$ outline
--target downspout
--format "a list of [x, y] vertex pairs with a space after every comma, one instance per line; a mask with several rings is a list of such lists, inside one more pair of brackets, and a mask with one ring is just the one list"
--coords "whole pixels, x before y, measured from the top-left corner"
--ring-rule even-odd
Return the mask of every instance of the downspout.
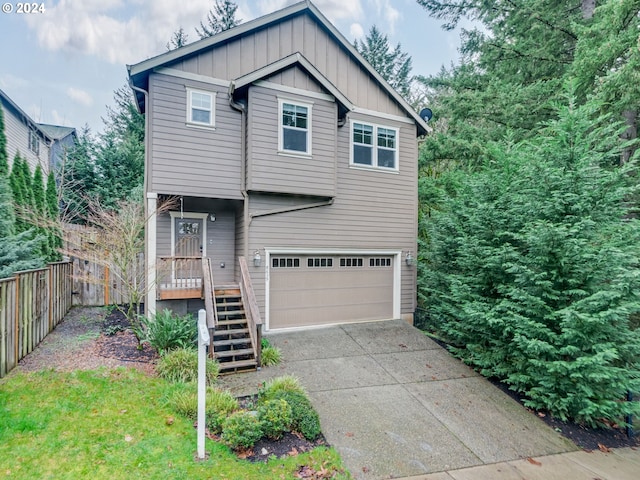
[[[144, 231], [145, 243], [146, 281], [145, 292], [145, 314], [150, 315], [155, 314], [155, 300], [156, 288], [154, 283], [155, 281], [156, 259], [151, 257], [149, 253], [149, 229], [148, 221], [150, 217], [148, 196], [148, 186], [149, 182], [148, 175], [150, 150], [149, 145], [150, 140], [149, 129], [149, 117], [148, 113], [149, 99], [149, 92], [134, 85], [131, 77], [129, 77], [129, 85], [131, 89], [144, 95], [146, 110], [144, 114], [145, 120], [144, 162], [143, 183], [143, 198], [145, 225]], [[142, 113], [137, 103], [138, 111]], [[155, 220], [153, 223], [155, 229]]]
[[228, 95], [229, 105], [235, 110], [241, 112], [241, 193], [243, 197], [243, 222], [244, 226], [243, 247], [243, 257], [248, 258], [249, 232], [249, 224], [250, 220], [249, 211], [249, 198], [246, 186], [247, 158], [246, 157], [246, 133], [247, 109], [245, 105], [232, 99], [235, 88], [235, 84], [232, 80], [229, 86]]

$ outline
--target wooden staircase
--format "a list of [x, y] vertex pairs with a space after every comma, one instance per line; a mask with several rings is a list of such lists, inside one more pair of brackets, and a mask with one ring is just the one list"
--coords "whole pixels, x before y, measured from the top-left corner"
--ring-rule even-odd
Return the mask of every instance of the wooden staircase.
[[255, 370], [258, 365], [255, 349], [253, 347], [246, 313], [239, 285], [216, 286], [214, 288], [215, 303], [214, 303], [217, 314], [217, 326], [213, 332], [212, 344], [213, 348], [213, 358], [219, 362], [220, 368], [220, 374], [226, 374], [245, 371]]

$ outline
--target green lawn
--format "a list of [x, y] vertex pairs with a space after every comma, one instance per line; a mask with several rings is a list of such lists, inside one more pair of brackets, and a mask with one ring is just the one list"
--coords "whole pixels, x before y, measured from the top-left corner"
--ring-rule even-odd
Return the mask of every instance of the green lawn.
[[[85, 478], [114, 480], [123, 479], [212, 479], [220, 480], [293, 479], [295, 471], [302, 465], [335, 472], [335, 479], [351, 478], [344, 470], [338, 455], [332, 448], [318, 448], [308, 453], [280, 460], [274, 458], [265, 464], [240, 460], [225, 446], [207, 439], [206, 450], [210, 455], [208, 460], [200, 462], [194, 460], [196, 449], [196, 432], [191, 421], [172, 413], [165, 400], [176, 387], [159, 378], [151, 378], [134, 370], [120, 368], [114, 370], [80, 371], [65, 373], [49, 371], [12, 375], [0, 381], [0, 478], [23, 479], [72, 479]], [[167, 421], [172, 416], [175, 422]]]

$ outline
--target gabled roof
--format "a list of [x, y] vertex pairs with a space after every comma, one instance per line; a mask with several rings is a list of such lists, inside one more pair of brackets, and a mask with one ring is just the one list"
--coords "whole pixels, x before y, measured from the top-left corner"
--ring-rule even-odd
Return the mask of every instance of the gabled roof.
[[4, 92], [0, 88], [0, 100], [10, 108], [10, 109], [14, 111], [14, 114], [21, 118], [23, 122], [41, 135], [47, 142], [51, 142], [53, 139], [45, 131], [41, 129], [39, 125], [28, 115]]
[[59, 140], [66, 137], [71, 134], [76, 135], [76, 129], [72, 127], [68, 127], [55, 125], [46, 124], [38, 124], [39, 128], [53, 140]]
[[[340, 45], [355, 59], [406, 112], [415, 121], [419, 134], [424, 134], [430, 129], [419, 115], [360, 54], [355, 48], [318, 9], [311, 1], [305, 0], [267, 15], [258, 18], [212, 36], [151, 58], [134, 65], [127, 65], [131, 85], [148, 91], [148, 76], [157, 68], [163, 67], [180, 60], [197, 55], [206, 50], [234, 39], [256, 30], [261, 29], [302, 13], [307, 13], [322, 25], [334, 39]], [[145, 101], [144, 94], [139, 91], [134, 91], [140, 111], [145, 112]], [[248, 74], [233, 81], [236, 82], [244, 77], [249, 77], [253, 74]]]
[[301, 53], [297, 52], [240, 77], [232, 81], [233, 87], [238, 90], [257, 81], [294, 66], [299, 66], [304, 70], [329, 93], [335, 97], [342, 109], [348, 111], [353, 110], [354, 106], [342, 92], [336, 87], [314, 66]]

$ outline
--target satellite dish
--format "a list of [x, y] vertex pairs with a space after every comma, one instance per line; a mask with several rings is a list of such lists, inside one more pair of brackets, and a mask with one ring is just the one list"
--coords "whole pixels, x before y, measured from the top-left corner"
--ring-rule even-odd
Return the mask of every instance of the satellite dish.
[[432, 110], [428, 108], [425, 108], [420, 111], [419, 116], [426, 122], [424, 123], [428, 123], [431, 118], [432, 118], [433, 114]]

